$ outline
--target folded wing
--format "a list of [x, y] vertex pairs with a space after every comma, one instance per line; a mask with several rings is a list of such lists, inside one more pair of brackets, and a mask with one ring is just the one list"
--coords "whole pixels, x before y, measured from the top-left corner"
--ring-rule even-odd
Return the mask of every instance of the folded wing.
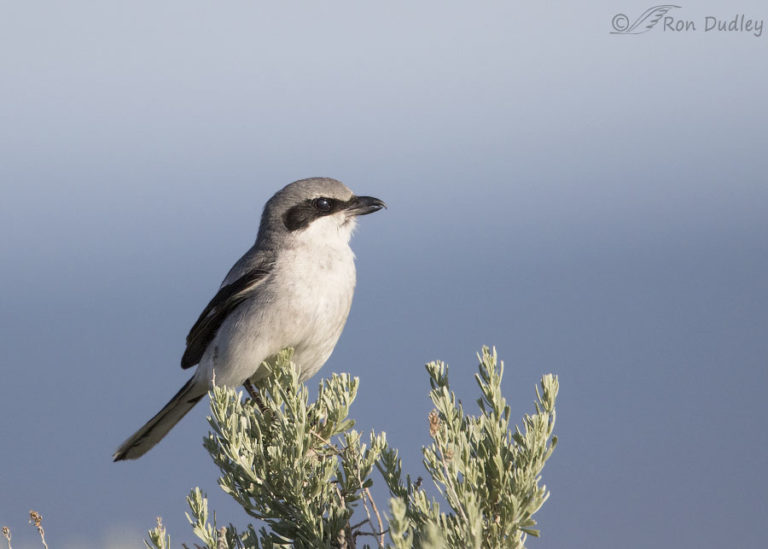
[[181, 365], [183, 369], [189, 368], [199, 363], [207, 347], [213, 339], [225, 319], [265, 281], [269, 274], [268, 270], [261, 268], [254, 268], [232, 283], [222, 287], [203, 311], [197, 321], [191, 329], [186, 339], [187, 346], [181, 360]]

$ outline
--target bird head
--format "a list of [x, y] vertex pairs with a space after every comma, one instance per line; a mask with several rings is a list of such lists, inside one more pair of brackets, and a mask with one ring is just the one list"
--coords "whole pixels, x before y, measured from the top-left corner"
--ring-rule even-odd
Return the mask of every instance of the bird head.
[[342, 243], [347, 244], [355, 227], [357, 217], [375, 212], [387, 206], [380, 199], [368, 196], [357, 196], [346, 186], [337, 180], [328, 178], [311, 178], [297, 181], [288, 185], [275, 194], [266, 204], [260, 229], [260, 240], [262, 233], [272, 232], [279, 233], [293, 241], [303, 242], [320, 241], [324, 244]]

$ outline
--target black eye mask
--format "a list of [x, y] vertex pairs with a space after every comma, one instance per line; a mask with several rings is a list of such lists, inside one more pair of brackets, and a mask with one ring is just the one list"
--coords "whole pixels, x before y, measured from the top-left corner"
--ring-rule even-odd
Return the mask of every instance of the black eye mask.
[[332, 198], [324, 197], [320, 197], [313, 199], [308, 199], [290, 208], [283, 216], [283, 222], [286, 228], [290, 231], [294, 231], [306, 228], [311, 222], [318, 218], [335, 213], [348, 207], [350, 203], [349, 201], [340, 201]]

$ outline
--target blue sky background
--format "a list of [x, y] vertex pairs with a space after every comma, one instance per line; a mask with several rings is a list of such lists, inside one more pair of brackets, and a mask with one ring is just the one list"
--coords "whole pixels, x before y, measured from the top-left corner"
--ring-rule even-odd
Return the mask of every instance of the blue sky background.
[[558, 448], [542, 475], [553, 496], [537, 516], [544, 536], [530, 548], [763, 547], [768, 507], [767, 371], [768, 341], [768, 78], [765, 71], [768, 34], [702, 32], [704, 16], [768, 18], [764, 2], [688, 2], [671, 14], [700, 22], [697, 32], [673, 33], [659, 27], [638, 36], [612, 36], [610, 21], [618, 11], [634, 18], [653, 4], [638, 2], [386, 2], [140, 1], [127, 4], [69, 1], [0, 3], [0, 341], [0, 523], [12, 526], [16, 547], [37, 547], [26, 511], [40, 510], [52, 548], [135, 548], [160, 514], [176, 543], [195, 539], [184, 518], [186, 493], [197, 484], [207, 491], [221, 520], [245, 525], [246, 517], [216, 488], [216, 471], [201, 446], [207, 406], [199, 406], [158, 447], [138, 462], [113, 464], [109, 456], [120, 442], [160, 408], [188, 377], [178, 366], [186, 333], [234, 261], [252, 244], [264, 200], [292, 180], [317, 175], [337, 177], [358, 192], [386, 199], [390, 209], [363, 219], [352, 244], [358, 256], [358, 290], [346, 330], [322, 374], [346, 370], [362, 379], [353, 413], [362, 429], [384, 429], [414, 475], [422, 474], [419, 448], [428, 441], [425, 361], [449, 361], [454, 387], [467, 402], [475, 399], [475, 352], [484, 344], [496, 345], [507, 366], [504, 389], [516, 418], [531, 410], [535, 384], [544, 372], [559, 374]]

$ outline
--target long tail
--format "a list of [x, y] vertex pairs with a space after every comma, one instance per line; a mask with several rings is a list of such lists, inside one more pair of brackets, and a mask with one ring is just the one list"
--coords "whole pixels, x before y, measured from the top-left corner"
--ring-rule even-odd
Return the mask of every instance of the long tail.
[[204, 397], [207, 391], [207, 387], [201, 385], [193, 376], [160, 411], [117, 449], [113, 456], [114, 461], [139, 458], [152, 448]]

